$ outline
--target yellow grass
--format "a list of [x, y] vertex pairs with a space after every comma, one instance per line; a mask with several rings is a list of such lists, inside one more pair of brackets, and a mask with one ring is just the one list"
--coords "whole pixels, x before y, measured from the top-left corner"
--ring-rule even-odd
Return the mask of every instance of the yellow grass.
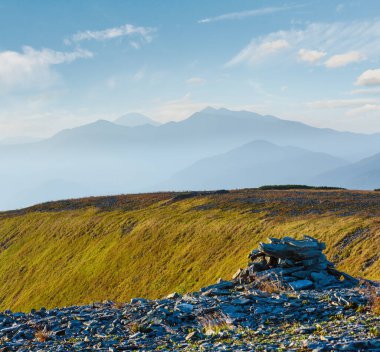
[[305, 234], [316, 237], [327, 243], [328, 249], [326, 253], [329, 259], [338, 261], [338, 268], [353, 275], [380, 280], [380, 259], [376, 257], [380, 243], [379, 203], [380, 195], [373, 192], [313, 191], [265, 191], [244, 190], [218, 195], [208, 194], [173, 200], [176, 194], [164, 194], [114, 197], [117, 201], [109, 202], [109, 198], [94, 198], [41, 205], [25, 211], [0, 214], [0, 309], [27, 310], [44, 306], [48, 308], [74, 304], [85, 304], [97, 301], [110, 300], [123, 303], [133, 297], [158, 298], [175, 291], [182, 293], [213, 283], [220, 277], [229, 280], [239, 267], [246, 266], [248, 253], [267, 237], [298, 236]]

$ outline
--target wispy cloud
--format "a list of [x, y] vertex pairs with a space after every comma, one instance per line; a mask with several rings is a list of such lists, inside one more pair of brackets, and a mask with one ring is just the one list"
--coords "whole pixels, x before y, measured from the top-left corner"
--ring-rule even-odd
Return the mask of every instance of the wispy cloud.
[[198, 21], [198, 23], [207, 23], [228, 20], [236, 20], [243, 19], [249, 17], [253, 17], [271, 14], [292, 9], [299, 6], [292, 5], [294, 6], [273, 7], [269, 7], [251, 10], [242, 11], [238, 12], [233, 12], [220, 15], [213, 17], [205, 18]]
[[276, 54], [284, 49], [288, 49], [290, 45], [288, 41], [284, 39], [276, 39], [274, 40], [269, 40], [261, 42], [257, 44], [250, 45], [245, 48], [226, 64], [226, 66], [232, 66], [243, 62], [247, 62], [251, 64], [254, 64], [264, 59], [265, 57]]
[[346, 65], [364, 60], [366, 58], [365, 55], [364, 55], [357, 51], [353, 51], [346, 53], [342, 54], [334, 55], [328, 59], [325, 63], [325, 66], [329, 68], [333, 68], [346, 66]]
[[[374, 20], [372, 21], [339, 22], [329, 23], [312, 23], [308, 25], [303, 29], [295, 29], [273, 32], [261, 37], [255, 38], [229, 61], [225, 66], [231, 66], [239, 64], [256, 64], [263, 61], [268, 56], [275, 57], [275, 54], [281, 53], [281, 61], [294, 62], [297, 57], [299, 62], [299, 60], [318, 63], [317, 57], [326, 52], [327, 61], [325, 63], [327, 67], [339, 67], [368, 58], [380, 56], [380, 20]], [[288, 43], [274, 51], [265, 51], [264, 48], [271, 43], [281, 43]]]
[[343, 4], [338, 4], [336, 7], [336, 12], [341, 13], [344, 9], [345, 5]]
[[71, 44], [77, 42], [93, 40], [99, 41], [103, 41], [121, 37], [131, 37], [131, 45], [136, 48], [140, 47], [141, 43], [148, 43], [152, 41], [153, 35], [157, 30], [154, 28], [139, 26], [135, 26], [131, 24], [126, 24], [119, 27], [115, 27], [97, 31], [89, 30], [79, 32], [73, 35], [71, 38], [65, 39], [65, 44]]
[[356, 107], [376, 102], [376, 100], [374, 99], [329, 99], [325, 100], [322, 100], [305, 103], [308, 108], [319, 109], [336, 109], [343, 108]]
[[209, 105], [216, 105], [203, 102], [198, 102], [193, 100], [191, 95], [192, 94], [188, 93], [181, 98], [167, 101], [157, 102], [157, 107], [152, 111], [147, 112], [152, 116], [154, 116], [157, 120], [162, 122], [175, 121], [179, 121], [184, 119], [188, 117], [192, 114], [203, 109]]
[[372, 104], [366, 104], [364, 105], [347, 111], [346, 115], [349, 116], [361, 116], [365, 114], [367, 114], [371, 112], [376, 112], [380, 111], [380, 105]]
[[356, 85], [363, 86], [371, 86], [380, 85], [380, 69], [372, 69], [364, 72], [357, 78]]
[[371, 88], [357, 89], [353, 90], [348, 94], [357, 95], [379, 95], [380, 93], [380, 87], [375, 87], [377, 88]]
[[146, 71], [145, 67], [142, 67], [136, 71], [133, 75], [133, 80], [137, 82], [143, 80], [146, 76]]
[[377, 99], [372, 98], [372, 99], [329, 99], [317, 101], [309, 102], [305, 104], [307, 108], [315, 109], [319, 109], [332, 110], [338, 109], [343, 112], [344, 115], [348, 117], [355, 117], [367, 115], [376, 112], [377, 114], [380, 110], [380, 101]]
[[80, 49], [70, 52], [61, 52], [48, 49], [37, 50], [28, 46], [24, 46], [21, 52], [11, 51], [6, 51], [0, 52], [0, 90], [6, 91], [20, 88], [41, 87], [50, 85], [58, 76], [56, 72], [52, 70], [52, 66], [64, 63], [68, 63], [83, 58], [89, 58], [94, 55], [89, 51]]
[[206, 80], [204, 78], [200, 77], [193, 77], [186, 80], [187, 85], [188, 84], [191, 85], [202, 85], [206, 83]]
[[315, 63], [319, 61], [325, 56], [326, 56], [326, 52], [315, 50], [311, 50], [303, 49], [303, 48], [298, 51], [298, 58], [301, 62], [302, 61], [310, 63]]

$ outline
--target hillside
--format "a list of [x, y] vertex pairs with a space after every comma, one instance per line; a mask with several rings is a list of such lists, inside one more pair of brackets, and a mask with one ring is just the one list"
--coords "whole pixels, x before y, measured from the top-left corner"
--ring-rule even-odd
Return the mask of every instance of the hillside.
[[163, 189], [177, 190], [198, 189], [215, 189], [224, 188], [231, 189], [255, 187], [261, 186], [267, 183], [272, 184], [297, 184], [306, 183], [318, 174], [347, 164], [344, 160], [324, 153], [311, 152], [300, 148], [289, 146], [280, 146], [264, 141], [253, 141], [226, 153], [200, 160], [191, 166], [174, 175], [169, 181], [160, 185]]
[[79, 199], [43, 204], [19, 211], [0, 213], [0, 309], [26, 310], [43, 306], [50, 307], [86, 303], [105, 300], [124, 301], [132, 297], [157, 298], [174, 291], [183, 292], [194, 290], [211, 283], [220, 277], [229, 279], [239, 267], [244, 267], [250, 250], [267, 237], [300, 236], [307, 234], [327, 242], [327, 257], [337, 263], [337, 267], [353, 275], [379, 280], [380, 259], [378, 255], [380, 244], [380, 193], [374, 192], [296, 190], [288, 191], [263, 191], [248, 189], [228, 192], [178, 193], [163, 193]]

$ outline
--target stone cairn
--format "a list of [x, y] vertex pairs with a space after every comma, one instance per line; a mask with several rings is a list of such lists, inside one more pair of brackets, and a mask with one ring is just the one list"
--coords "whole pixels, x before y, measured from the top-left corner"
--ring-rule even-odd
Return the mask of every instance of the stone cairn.
[[326, 248], [325, 244], [309, 236], [305, 236], [301, 241], [290, 237], [285, 237], [281, 239], [270, 238], [270, 243], [260, 243], [259, 249], [254, 250], [248, 255], [249, 263], [247, 268], [239, 270], [233, 277], [233, 281], [237, 284], [251, 284], [258, 287], [264, 284], [276, 284], [278, 288], [295, 290], [339, 288], [346, 287], [351, 287], [358, 284], [358, 280], [345, 273], [338, 271], [322, 252]]

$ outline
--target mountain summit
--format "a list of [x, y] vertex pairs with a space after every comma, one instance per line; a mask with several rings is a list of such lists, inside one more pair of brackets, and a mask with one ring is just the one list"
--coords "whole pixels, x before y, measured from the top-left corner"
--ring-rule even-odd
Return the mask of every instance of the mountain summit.
[[133, 127], [140, 126], [148, 124], [148, 125], [159, 126], [160, 124], [159, 122], [155, 121], [144, 115], [139, 113], [129, 113], [127, 114], [122, 116], [116, 119], [114, 122], [116, 124], [129, 127]]

